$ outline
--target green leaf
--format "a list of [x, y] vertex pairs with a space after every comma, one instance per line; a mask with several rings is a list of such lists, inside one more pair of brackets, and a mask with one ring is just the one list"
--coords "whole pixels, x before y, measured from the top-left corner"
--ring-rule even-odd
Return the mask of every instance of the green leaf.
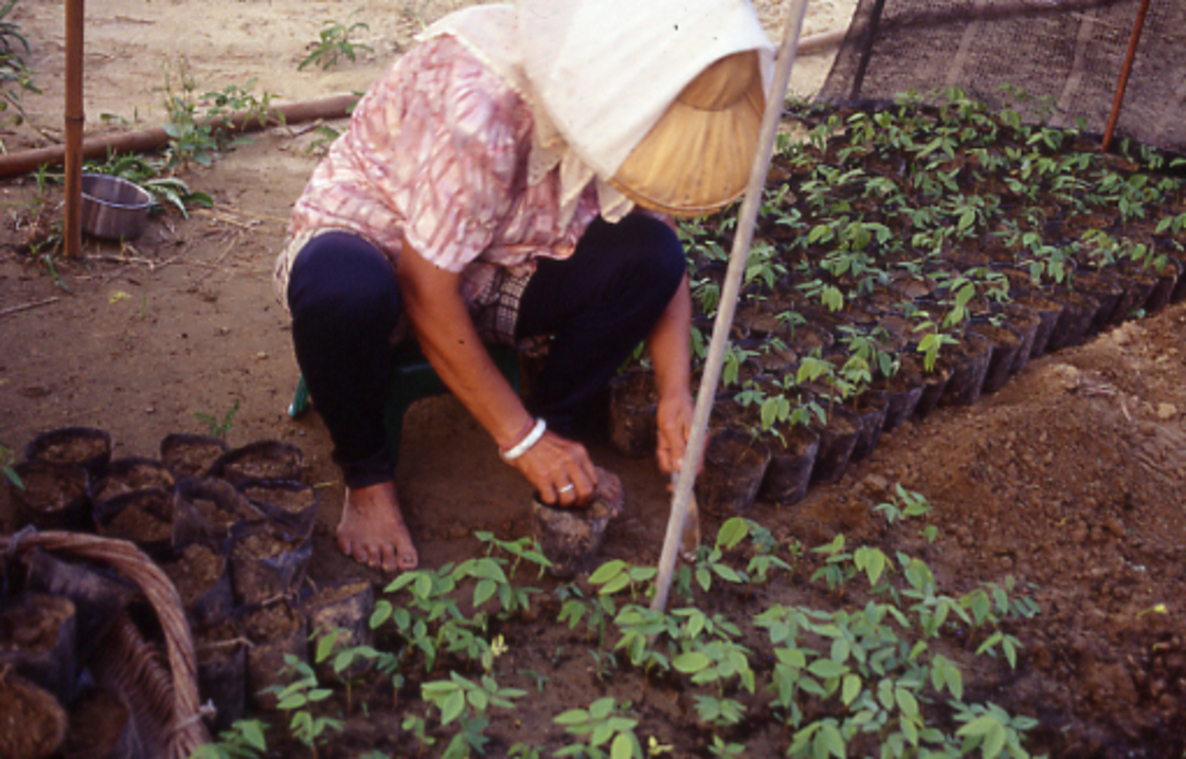
[[441, 724], [446, 725], [461, 715], [465, 707], [465, 695], [462, 690], [458, 689], [447, 695], [438, 706], [441, 710]]
[[601, 565], [589, 578], [589, 582], [596, 585], [604, 583], [613, 577], [624, 571], [627, 567], [626, 563], [620, 560], [612, 560]]
[[842, 702], [845, 706], [849, 706], [860, 693], [862, 686], [862, 681], [858, 675], [850, 673], [846, 675], [843, 680], [842, 691]]
[[318, 639], [315, 655], [315, 661], [318, 663], [324, 662], [333, 650], [337, 642], [337, 637], [336, 633], [327, 633]]
[[599, 594], [604, 595], [611, 595], [627, 587], [630, 583], [630, 578], [628, 574], [624, 572], [615, 576], [603, 585], [599, 590]]
[[688, 674], [699, 672], [709, 666], [712, 663], [708, 656], [701, 652], [693, 651], [678, 655], [672, 662], [672, 666], [681, 673]]
[[613, 710], [615, 701], [613, 697], [604, 697], [593, 702], [589, 708], [589, 715], [591, 720], [596, 721], [600, 721], [605, 719], [610, 715]]
[[277, 705], [277, 709], [285, 711], [301, 708], [308, 703], [307, 697], [303, 694], [293, 694], [282, 700]]
[[919, 706], [914, 694], [907, 689], [899, 687], [895, 689], [895, 699], [900, 710], [903, 714], [912, 717], [918, 715], [919, 711]]
[[553, 722], [562, 725], [575, 725], [588, 722], [590, 718], [589, 712], [583, 709], [572, 709], [561, 714], [553, 718]]
[[818, 677], [826, 679], [839, 677], [849, 672], [849, 668], [830, 659], [825, 659], [821, 658], [814, 661], [807, 667], [808, 672]]
[[732, 549], [743, 539], [748, 535], [749, 531], [748, 524], [744, 518], [740, 517], [733, 517], [725, 521], [719, 530], [716, 545], [726, 550]]
[[986, 736], [995, 727], [1001, 726], [998, 718], [990, 714], [986, 714], [971, 721], [959, 728], [956, 732], [956, 736]]
[[476, 609], [481, 606], [494, 596], [498, 589], [498, 585], [493, 579], [483, 579], [479, 581], [475, 587], [473, 599], [473, 605]]
[[485, 712], [488, 706], [489, 699], [486, 693], [478, 688], [467, 692], [467, 699], [471, 705], [479, 712]]
[[999, 756], [1007, 740], [1007, 732], [1004, 726], [999, 723], [989, 730], [982, 745], [982, 756], [986, 759], [994, 759]]
[[611, 759], [631, 759], [634, 755], [634, 743], [629, 733], [618, 733], [614, 739], [612, 744], [610, 753]]

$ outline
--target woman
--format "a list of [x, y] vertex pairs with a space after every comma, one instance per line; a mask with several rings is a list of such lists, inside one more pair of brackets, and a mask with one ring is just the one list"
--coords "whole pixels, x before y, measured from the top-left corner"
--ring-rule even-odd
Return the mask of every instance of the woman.
[[[364, 564], [390, 571], [415, 568], [417, 553], [400, 512], [382, 421], [383, 403], [391, 377], [390, 344], [413, 334], [436, 372], [495, 441], [504, 460], [519, 471], [548, 503], [571, 508], [592, 499], [599, 477], [584, 447], [568, 437], [584, 405], [642, 339], [649, 349], [659, 389], [658, 463], [665, 473], [680, 467], [692, 415], [689, 348], [690, 301], [682, 249], [664, 213], [700, 213], [720, 207], [740, 194], [753, 157], [772, 52], [748, 0], [648, 0], [523, 0], [516, 5], [480, 5], [441, 19], [367, 92], [294, 207], [288, 243], [277, 264], [276, 282], [292, 313], [295, 354], [332, 439], [348, 490], [337, 534], [342, 550]], [[482, 344], [547, 347], [549, 358], [526, 406], [498, 372]]]

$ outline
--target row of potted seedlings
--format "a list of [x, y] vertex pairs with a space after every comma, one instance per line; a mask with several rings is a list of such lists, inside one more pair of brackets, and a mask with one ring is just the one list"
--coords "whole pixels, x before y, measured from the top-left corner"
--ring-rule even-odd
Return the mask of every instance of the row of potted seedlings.
[[[883, 434], [909, 418], [924, 419], [936, 405], [966, 405], [995, 390], [1035, 356], [1080, 344], [1091, 335], [1135, 315], [1152, 313], [1186, 296], [1186, 159], [1122, 142], [1120, 155], [1101, 153], [1098, 143], [1078, 132], [1029, 123], [1008, 106], [996, 114], [955, 88], [923, 99], [913, 93], [869, 110], [816, 103], [799, 108], [795, 116], [810, 130], [807, 143], [780, 142], [768, 179], [711, 423], [712, 431], [697, 489], [701, 507], [724, 514], [745, 513], [757, 497], [783, 505], [803, 498], [811, 482], [840, 480], [849, 462], [867, 457]], [[681, 223], [696, 314], [694, 346], [701, 358], [721, 292], [732, 213]], [[653, 449], [654, 389], [646, 371], [636, 366], [614, 381], [610, 438], [622, 453], [642, 455]], [[652, 415], [645, 423], [626, 419], [635, 410]]]
[[[306, 468], [301, 450], [278, 441], [261, 441], [231, 450], [218, 438], [172, 434], [162, 441], [160, 459], [134, 457], [111, 460], [111, 437], [101, 430], [69, 427], [40, 435], [26, 448], [26, 459], [13, 467], [23, 486], [9, 484], [20, 527], [80, 531], [133, 542], [169, 576], [180, 597], [195, 641], [200, 697], [215, 706], [212, 726], [225, 729], [251, 705], [269, 708], [276, 700], [265, 689], [284, 684], [285, 653], [308, 661], [309, 632], [348, 630], [356, 645], [368, 642], [372, 590], [368, 581], [315, 590], [306, 578], [318, 501], [316, 491], [303, 481]], [[7, 756], [48, 756], [45, 746], [66, 742], [64, 714], [93, 707], [95, 688], [80, 685], [95, 679], [88, 670], [114, 618], [125, 609], [139, 621], [137, 591], [131, 584], [96, 565], [34, 550], [31, 560], [9, 559], [0, 607], [0, 667], [10, 666], [14, 677], [0, 679], [0, 702], [16, 698], [12, 688], [21, 688], [20, 703], [40, 703], [47, 722], [43, 740], [33, 747], [24, 728], [0, 725], [0, 754]], [[147, 739], [136, 731], [130, 712], [112, 735], [111, 745], [87, 756], [140, 756]], [[126, 694], [108, 694], [98, 702], [128, 704]], [[159, 632], [140, 624], [149, 640]]]
[[[785, 506], [803, 499], [811, 482], [838, 482], [849, 464], [869, 456], [881, 436], [910, 418], [925, 419], [937, 405], [971, 405], [983, 394], [995, 392], [1033, 357], [1080, 344], [1092, 335], [1136, 315], [1153, 313], [1186, 297], [1186, 278], [1179, 278], [1183, 263], [1169, 256], [1157, 261], [1085, 255], [1061, 261], [1071, 273], [1058, 277], [1035, 275], [1040, 267], [1011, 253], [961, 251], [932, 256], [916, 267], [864, 279], [814, 268], [810, 279], [783, 271], [773, 283], [750, 282], [738, 307], [723, 374], [722, 389], [715, 402], [704, 469], [696, 484], [701, 507], [718, 514], [747, 513], [757, 498]], [[620, 452], [637, 457], [653, 451], [656, 397], [651, 372], [636, 367], [615, 379], [612, 385], [610, 439]], [[704, 281], [719, 285], [719, 268], [710, 263], [700, 269]], [[842, 297], [835, 308], [820, 294], [832, 287]], [[702, 335], [712, 327], [706, 316], [697, 320]]]

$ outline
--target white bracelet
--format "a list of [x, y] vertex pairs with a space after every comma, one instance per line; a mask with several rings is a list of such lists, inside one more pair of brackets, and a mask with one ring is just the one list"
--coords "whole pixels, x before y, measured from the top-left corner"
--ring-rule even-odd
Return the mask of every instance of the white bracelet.
[[531, 429], [524, 438], [504, 453], [501, 454], [504, 461], [509, 462], [513, 461], [521, 456], [536, 444], [543, 436], [546, 430], [546, 424], [543, 418], [539, 418]]

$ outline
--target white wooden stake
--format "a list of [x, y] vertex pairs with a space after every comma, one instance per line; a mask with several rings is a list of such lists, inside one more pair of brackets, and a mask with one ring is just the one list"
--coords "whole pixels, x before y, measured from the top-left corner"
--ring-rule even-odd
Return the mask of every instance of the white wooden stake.
[[766, 178], [807, 5], [807, 0], [791, 0], [784, 39], [778, 53], [774, 76], [758, 142], [758, 148], [741, 208], [712, 336], [693, 416], [691, 433], [680, 470], [690, 474], [685, 477], [673, 476], [673, 500], [658, 569], [657, 591], [650, 607], [660, 610], [665, 609], [683, 528], [694, 486], [696, 469], [704, 448], [708, 424], [743, 276], [745, 271], [755, 223]]

